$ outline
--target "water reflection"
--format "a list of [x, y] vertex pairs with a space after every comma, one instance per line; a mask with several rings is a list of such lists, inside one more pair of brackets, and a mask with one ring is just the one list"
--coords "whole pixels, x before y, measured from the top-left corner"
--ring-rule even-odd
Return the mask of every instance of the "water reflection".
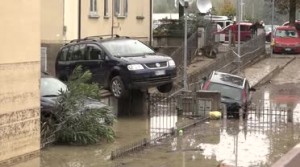
[[267, 156], [269, 155], [270, 145], [270, 141], [265, 133], [259, 132], [248, 132], [244, 126], [240, 127], [238, 121], [231, 121], [227, 122], [227, 126], [223, 126], [220, 132], [220, 142], [216, 144], [206, 143], [200, 143], [200, 147], [203, 149], [203, 153], [202, 153], [205, 158], [210, 159], [214, 158], [217, 162], [226, 161], [227, 164], [239, 166], [258, 166], [259, 164], [263, 164], [267, 163]]
[[[221, 161], [234, 166], [269, 166], [300, 141], [300, 104], [299, 99], [300, 90], [294, 85], [268, 87], [257, 91], [254, 98], [256, 100], [254, 108], [250, 108], [247, 121], [233, 120], [219, 120], [203, 123], [184, 131], [182, 136], [177, 136], [160, 141], [161, 145], [156, 145], [143, 151], [138, 154], [130, 155], [114, 161], [109, 160], [111, 151], [118, 148], [144, 138], [148, 138], [153, 139], [169, 131], [183, 120], [177, 117], [175, 113], [168, 113], [162, 110], [150, 116], [150, 118], [142, 117], [119, 118], [114, 128], [117, 134], [115, 142], [83, 147], [73, 146], [55, 146], [42, 150], [41, 161], [41, 165], [31, 167], [84, 167], [115, 166], [116, 163], [123, 167], [157, 166], [172, 167], [216, 167]], [[292, 125], [288, 120], [287, 109], [292, 110]], [[159, 106], [163, 108], [170, 106]], [[259, 101], [256, 99], [265, 99]]]
[[155, 139], [165, 134], [171, 133], [172, 130], [176, 127], [176, 123], [178, 119], [177, 115], [173, 114], [174, 115], [170, 114], [171, 115], [166, 115], [154, 116], [150, 118], [150, 140]]

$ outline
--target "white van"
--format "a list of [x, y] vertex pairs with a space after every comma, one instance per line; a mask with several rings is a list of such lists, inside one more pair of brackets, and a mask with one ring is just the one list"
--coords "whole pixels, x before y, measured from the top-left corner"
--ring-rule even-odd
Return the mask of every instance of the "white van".
[[214, 22], [218, 24], [222, 29], [226, 27], [231, 24], [232, 24], [233, 21], [232, 20], [228, 20], [230, 19], [226, 16], [209, 15], [208, 15], [204, 16], [204, 19], [213, 21]]

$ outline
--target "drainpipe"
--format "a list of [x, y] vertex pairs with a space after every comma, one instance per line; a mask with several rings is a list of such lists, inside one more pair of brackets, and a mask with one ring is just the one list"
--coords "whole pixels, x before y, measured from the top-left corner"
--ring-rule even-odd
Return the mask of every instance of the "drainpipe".
[[114, 0], [110, 1], [112, 2], [112, 9], [111, 13], [112, 17], [111, 15], [112, 18], [111, 27], [111, 37], [113, 37], [114, 31]]
[[81, 0], [78, 0], [78, 40], [82, 39], [81, 38]]
[[150, 46], [153, 46], [153, 0], [150, 0], [150, 34], [149, 38], [150, 36], [149, 42]]

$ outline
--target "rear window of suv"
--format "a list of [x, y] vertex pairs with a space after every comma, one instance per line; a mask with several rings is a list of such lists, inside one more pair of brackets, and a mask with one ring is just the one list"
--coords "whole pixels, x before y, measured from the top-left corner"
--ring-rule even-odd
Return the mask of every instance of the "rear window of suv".
[[147, 46], [141, 42], [137, 40], [133, 40], [129, 39], [130, 40], [119, 40], [103, 42], [102, 44], [105, 49], [113, 56], [120, 57], [124, 57], [129, 56], [127, 57], [143, 55], [148, 54], [154, 54], [155, 52]]

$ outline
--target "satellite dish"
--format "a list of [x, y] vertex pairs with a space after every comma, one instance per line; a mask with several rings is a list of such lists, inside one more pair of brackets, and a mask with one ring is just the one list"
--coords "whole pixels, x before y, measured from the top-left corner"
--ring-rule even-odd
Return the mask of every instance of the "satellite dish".
[[189, 6], [192, 5], [192, 4], [194, 0], [179, 0], [179, 3], [184, 7], [185, 6], [185, 2], [187, 2]]
[[212, 4], [210, 0], [197, 0], [197, 7], [200, 13], [207, 13], [211, 10], [212, 6]]

